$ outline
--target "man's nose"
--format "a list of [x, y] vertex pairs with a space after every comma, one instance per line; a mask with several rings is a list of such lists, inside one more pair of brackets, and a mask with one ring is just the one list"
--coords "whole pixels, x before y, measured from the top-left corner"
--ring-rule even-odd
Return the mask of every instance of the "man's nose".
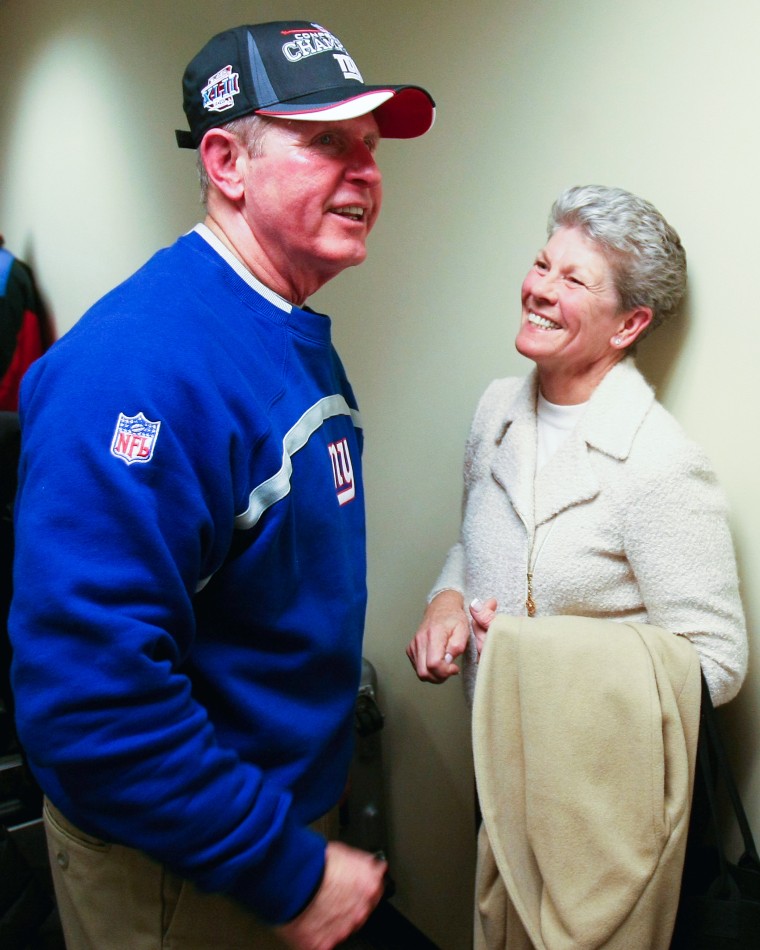
[[382, 180], [382, 175], [375, 159], [374, 152], [364, 143], [360, 143], [353, 149], [349, 158], [347, 172], [348, 177], [362, 180], [372, 187], [380, 184]]

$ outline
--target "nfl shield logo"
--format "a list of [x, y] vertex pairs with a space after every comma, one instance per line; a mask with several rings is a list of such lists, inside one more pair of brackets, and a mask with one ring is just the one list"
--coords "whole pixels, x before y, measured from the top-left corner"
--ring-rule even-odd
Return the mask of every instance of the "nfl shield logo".
[[127, 416], [120, 412], [111, 446], [111, 454], [122, 459], [129, 465], [135, 462], [145, 463], [150, 461], [153, 455], [161, 423], [150, 421], [141, 412], [134, 416]]

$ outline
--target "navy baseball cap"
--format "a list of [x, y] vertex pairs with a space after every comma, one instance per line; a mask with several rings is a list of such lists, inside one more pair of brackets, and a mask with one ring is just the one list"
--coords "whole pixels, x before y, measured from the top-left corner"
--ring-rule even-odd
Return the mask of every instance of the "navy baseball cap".
[[252, 113], [287, 119], [319, 121], [350, 119], [373, 112], [382, 137], [411, 138], [424, 134], [432, 126], [435, 116], [435, 104], [428, 92], [417, 85], [366, 85], [354, 61], [338, 38], [320, 25], [306, 21], [278, 21], [263, 24], [240, 26], [215, 35], [188, 64], [183, 79], [183, 106], [191, 130], [176, 131], [177, 144], [184, 148], [197, 148], [207, 130]]

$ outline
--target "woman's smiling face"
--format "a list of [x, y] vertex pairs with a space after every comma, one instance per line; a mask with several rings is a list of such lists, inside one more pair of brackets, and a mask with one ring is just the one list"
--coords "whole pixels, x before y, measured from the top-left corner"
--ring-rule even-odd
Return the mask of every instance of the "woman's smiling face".
[[544, 395], [553, 402], [578, 401], [573, 394], [584, 389], [583, 380], [590, 385], [590, 392], [611, 367], [621, 358], [621, 346], [633, 342], [626, 336], [623, 345], [618, 340], [619, 333], [624, 332], [631, 314], [621, 311], [620, 297], [615, 285], [613, 269], [608, 259], [597, 245], [576, 228], [561, 227], [552, 236], [536, 258], [522, 285], [522, 318], [515, 344], [520, 353], [536, 362], [543, 382], [544, 375], [568, 379], [568, 391], [552, 398], [545, 390]]

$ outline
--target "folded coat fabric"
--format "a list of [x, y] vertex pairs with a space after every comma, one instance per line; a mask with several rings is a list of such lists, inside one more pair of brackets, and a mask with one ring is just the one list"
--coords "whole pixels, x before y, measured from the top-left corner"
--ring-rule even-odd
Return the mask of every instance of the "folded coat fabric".
[[476, 892], [475, 950], [597, 950], [667, 950], [678, 903], [692, 792], [700, 707], [700, 671], [698, 655], [689, 641], [655, 626], [575, 617], [519, 618], [499, 616], [491, 627], [480, 663], [473, 710], [473, 737], [476, 778], [483, 817]]

